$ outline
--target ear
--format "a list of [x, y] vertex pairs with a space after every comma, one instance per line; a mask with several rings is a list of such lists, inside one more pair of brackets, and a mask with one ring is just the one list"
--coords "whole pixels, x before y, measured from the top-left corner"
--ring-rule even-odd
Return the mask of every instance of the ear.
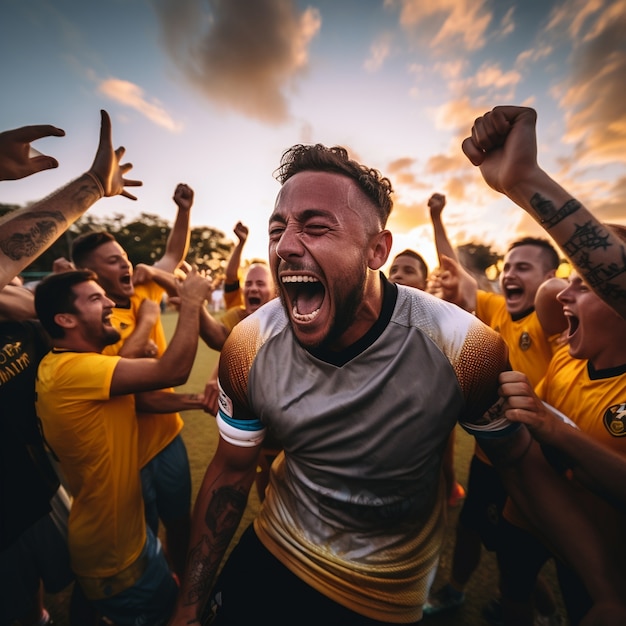
[[76, 326], [76, 321], [75, 316], [69, 313], [59, 313], [54, 316], [54, 320], [59, 327], [66, 328], [72, 328]]
[[370, 241], [368, 264], [369, 269], [376, 270], [380, 269], [387, 261], [392, 245], [392, 235], [390, 231], [386, 230], [382, 230], [374, 235]]

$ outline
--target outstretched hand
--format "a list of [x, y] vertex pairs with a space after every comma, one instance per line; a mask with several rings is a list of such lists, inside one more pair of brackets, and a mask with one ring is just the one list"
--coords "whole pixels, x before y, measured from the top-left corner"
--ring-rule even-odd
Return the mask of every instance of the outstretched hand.
[[462, 142], [463, 152], [474, 165], [479, 166], [486, 183], [497, 191], [509, 195], [515, 186], [537, 171], [536, 112], [533, 108], [513, 106], [499, 106], [475, 120], [470, 136]]
[[110, 117], [106, 111], [101, 110], [101, 124], [99, 145], [92, 165], [88, 173], [95, 176], [101, 183], [105, 197], [121, 195], [132, 200], [138, 199], [124, 188], [127, 187], [141, 186], [143, 182], [136, 180], [129, 180], [123, 177], [132, 167], [130, 163], [121, 165], [120, 161], [125, 152], [125, 147], [120, 147], [114, 151], [112, 145], [112, 133]]
[[0, 133], [0, 180], [16, 180], [21, 179], [44, 170], [57, 168], [59, 164], [55, 158], [40, 153], [30, 146], [31, 142], [44, 137], [52, 136], [61, 137], [65, 135], [65, 131], [51, 125], [30, 125]]

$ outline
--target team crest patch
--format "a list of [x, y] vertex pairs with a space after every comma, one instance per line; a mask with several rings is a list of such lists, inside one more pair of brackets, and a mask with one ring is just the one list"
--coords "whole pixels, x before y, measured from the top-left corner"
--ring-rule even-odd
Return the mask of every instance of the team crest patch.
[[605, 412], [603, 420], [605, 426], [611, 435], [617, 437], [621, 437], [626, 436], [626, 402], [609, 407]]
[[519, 346], [522, 351], [527, 351], [531, 346], [532, 341], [530, 336], [528, 332], [524, 331], [521, 335], [519, 341]]

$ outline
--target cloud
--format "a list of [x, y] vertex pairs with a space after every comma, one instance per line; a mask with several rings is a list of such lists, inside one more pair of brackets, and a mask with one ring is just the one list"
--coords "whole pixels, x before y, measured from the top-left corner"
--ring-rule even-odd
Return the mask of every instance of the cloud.
[[515, 31], [515, 22], [513, 18], [515, 7], [511, 7], [503, 17], [501, 21], [500, 28], [499, 37], [504, 38]]
[[384, 62], [391, 52], [391, 37], [389, 34], [381, 35], [376, 42], [374, 42], [370, 48], [370, 55], [364, 63], [365, 69], [370, 72], [374, 72], [381, 68]]
[[157, 100], [148, 101], [145, 96], [142, 88], [135, 84], [121, 79], [111, 78], [101, 81], [98, 87], [98, 91], [112, 100], [136, 110], [157, 125], [174, 132], [179, 132], [182, 128], [182, 124], [175, 122], [172, 118], [163, 108]]
[[487, 31], [492, 19], [492, 14], [486, 9], [487, 3], [483, 0], [386, 0], [385, 4], [391, 6], [400, 5], [400, 24], [407, 30], [414, 33], [433, 47], [450, 47], [454, 45], [462, 45], [464, 49], [472, 51], [484, 47], [487, 39]]
[[152, 0], [161, 24], [163, 42], [168, 53], [185, 80], [216, 105], [262, 121], [277, 124], [290, 119], [285, 91], [295, 86], [295, 80], [306, 70], [308, 62], [308, 46], [321, 27], [321, 17], [317, 9], [309, 8], [298, 14], [293, 0], [210, 0], [208, 12], [200, 0]]
[[516, 67], [520, 68], [524, 68], [530, 64], [550, 57], [553, 52], [553, 47], [550, 45], [545, 43], [543, 44], [534, 46], [531, 48], [521, 52], [516, 59]]
[[573, 47], [570, 62], [572, 69], [568, 79], [559, 86], [560, 107], [565, 111], [566, 133], [563, 140], [574, 145], [574, 158], [583, 165], [600, 165], [613, 162], [626, 163], [626, 106], [623, 83], [626, 72], [626, 2], [602, 2], [597, 0], [589, 3], [580, 2], [572, 3], [571, 12], [574, 17], [568, 22], [563, 12], [556, 12], [550, 23], [551, 29], [566, 28]]

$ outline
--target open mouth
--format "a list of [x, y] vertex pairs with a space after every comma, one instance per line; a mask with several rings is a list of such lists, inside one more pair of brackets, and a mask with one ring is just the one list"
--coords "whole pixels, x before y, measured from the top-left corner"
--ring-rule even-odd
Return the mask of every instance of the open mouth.
[[505, 292], [505, 296], [507, 300], [513, 300], [511, 301], [519, 300], [523, 295], [524, 291], [520, 287], [514, 286], [505, 287], [504, 292]]
[[325, 295], [325, 290], [319, 279], [310, 275], [286, 275], [281, 278], [289, 303], [291, 303], [291, 313], [294, 320], [300, 323], [308, 323], [313, 321], [319, 314]]
[[260, 298], [256, 296], [253, 296], [248, 298], [248, 300], [250, 307], [254, 308], [258, 308], [261, 304], [261, 298]]
[[566, 317], [568, 324], [568, 338], [572, 337], [577, 331], [580, 324], [579, 320], [577, 317], [567, 313]]
[[126, 274], [120, 278], [120, 282], [125, 285], [130, 285], [131, 283], [131, 278], [130, 274]]

